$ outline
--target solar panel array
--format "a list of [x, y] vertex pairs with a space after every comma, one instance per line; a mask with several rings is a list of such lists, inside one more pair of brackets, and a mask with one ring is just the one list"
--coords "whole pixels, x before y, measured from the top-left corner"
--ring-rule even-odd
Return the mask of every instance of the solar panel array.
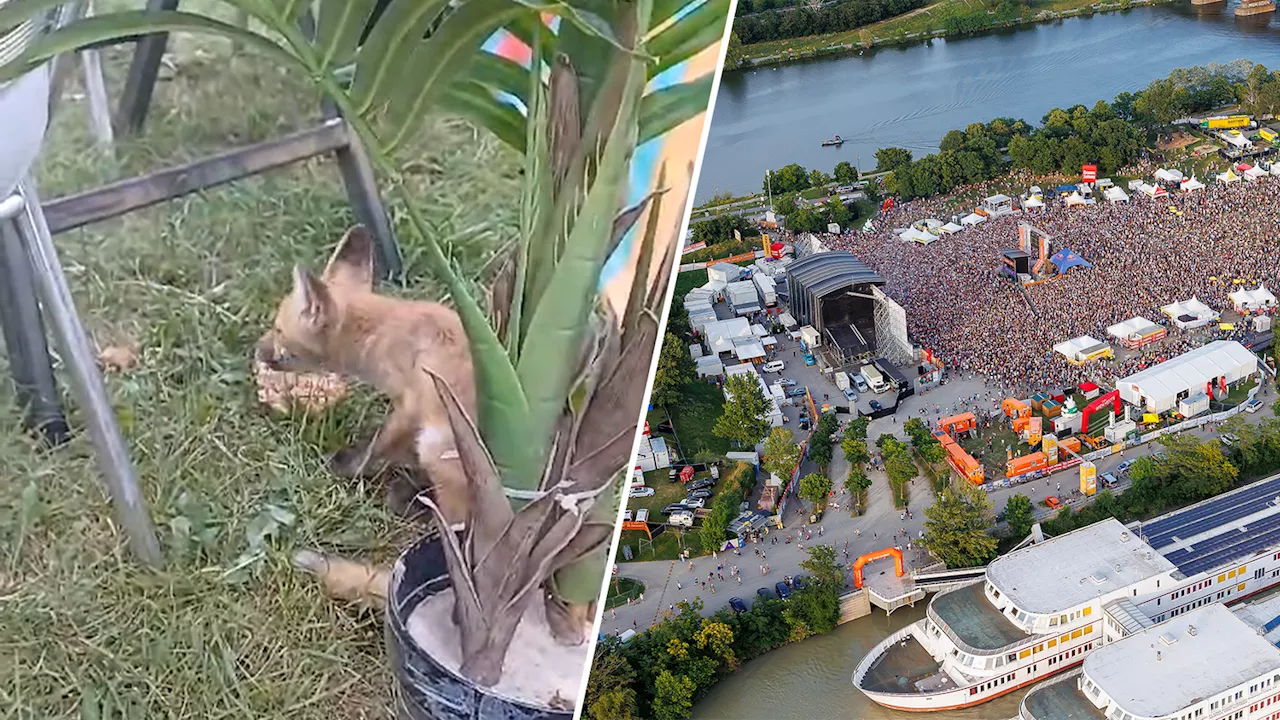
[[1232, 493], [1214, 498], [1198, 505], [1175, 512], [1144, 524], [1142, 528], [1142, 535], [1152, 547], [1157, 549], [1172, 544], [1179, 538], [1184, 539], [1234, 521], [1265, 509], [1270, 502], [1280, 495], [1280, 475]]
[[1240, 530], [1229, 530], [1220, 535], [1198, 542], [1190, 549], [1180, 549], [1165, 556], [1188, 576], [1218, 567], [1233, 560], [1253, 554], [1260, 549], [1280, 542], [1280, 515], [1271, 515]]

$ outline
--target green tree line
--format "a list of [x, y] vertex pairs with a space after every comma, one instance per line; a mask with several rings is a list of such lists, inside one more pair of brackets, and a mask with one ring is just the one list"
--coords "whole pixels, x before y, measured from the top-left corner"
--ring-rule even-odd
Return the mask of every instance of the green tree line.
[[842, 32], [851, 30], [914, 10], [927, 4], [927, 0], [847, 0], [813, 8], [807, 7], [766, 11], [752, 14], [742, 13], [743, 4], [740, 0], [738, 13], [732, 28], [744, 44]]

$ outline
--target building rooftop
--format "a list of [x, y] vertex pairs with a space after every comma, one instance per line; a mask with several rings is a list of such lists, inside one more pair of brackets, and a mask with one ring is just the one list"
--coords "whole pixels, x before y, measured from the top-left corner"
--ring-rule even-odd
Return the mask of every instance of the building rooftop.
[[1083, 667], [1085, 676], [1109, 696], [1124, 711], [1140, 717], [1161, 717], [1175, 714], [1200, 701], [1210, 699], [1232, 688], [1280, 670], [1280, 649], [1260, 637], [1251, 625], [1220, 604], [1215, 602], [1098, 649], [1086, 656]]
[[1026, 632], [1016, 626], [989, 602], [983, 591], [984, 583], [976, 582], [953, 591], [935, 596], [931, 601], [930, 606], [934, 612], [963, 642], [979, 650], [995, 650], [1030, 637]]
[[1262, 548], [1280, 543], [1280, 505], [1275, 502], [1280, 495], [1280, 474], [1201, 502], [1143, 523], [1139, 530], [1144, 539], [1172, 562], [1188, 577], [1219, 567], [1255, 553]]
[[1124, 588], [1146, 579], [1176, 570], [1174, 564], [1124, 527], [1118, 520], [1108, 519], [1021, 549], [996, 559], [987, 567], [987, 579], [1020, 609], [1034, 614], [1050, 614], [1081, 605], [1096, 597]]

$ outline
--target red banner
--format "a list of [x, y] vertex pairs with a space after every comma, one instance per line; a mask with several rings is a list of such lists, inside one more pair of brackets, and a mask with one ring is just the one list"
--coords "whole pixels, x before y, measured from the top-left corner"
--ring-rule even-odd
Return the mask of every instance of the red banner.
[[1097, 181], [1097, 165], [1086, 164], [1082, 166], [1082, 178], [1084, 183], [1093, 183]]
[[692, 244], [685, 246], [682, 250], [682, 254], [686, 254], [698, 250], [705, 248], [707, 246], [706, 242], [700, 242]]

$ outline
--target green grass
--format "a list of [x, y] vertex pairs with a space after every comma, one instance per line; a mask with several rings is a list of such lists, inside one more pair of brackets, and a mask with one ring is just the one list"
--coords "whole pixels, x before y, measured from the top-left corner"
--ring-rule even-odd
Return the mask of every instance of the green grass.
[[618, 578], [609, 584], [605, 602], [605, 609], [622, 606], [638, 598], [645, 590], [645, 586], [642, 582], [629, 578]]
[[[722, 458], [730, 449], [729, 441], [714, 434], [711, 430], [722, 413], [724, 401], [723, 391], [714, 384], [699, 381], [688, 384], [684, 392], [684, 397], [679, 405], [669, 408], [674, 428], [679, 437], [686, 459], [692, 461], [697, 454], [705, 452]], [[666, 417], [660, 408], [649, 414], [649, 423], [655, 425]]]
[[682, 302], [684, 297], [692, 290], [706, 284], [709, 278], [707, 270], [702, 269], [700, 270], [694, 270], [678, 273], [675, 283], [673, 302]]
[[830, 191], [825, 187], [811, 187], [799, 192], [800, 197], [811, 200], [829, 197]]
[[[669, 527], [662, 533], [654, 538], [650, 547], [643, 532], [627, 531], [621, 533], [617, 562], [627, 562], [622, 559], [621, 546], [631, 545], [633, 554], [633, 562], [664, 561], [674, 560], [687, 548], [692, 558], [708, 554], [703, 552], [696, 528], [692, 529]], [[646, 542], [643, 552], [640, 551], [640, 544], [642, 540]]]
[[[976, 458], [979, 452], [986, 452], [980, 460], [984, 468], [985, 476], [989, 479], [998, 479], [1006, 477], [1006, 448], [1012, 446], [1015, 456], [1020, 453], [1025, 454], [1032, 450], [1006, 425], [998, 424], [980, 433], [978, 437], [961, 440], [960, 445]], [[993, 441], [989, 449], [986, 444], [988, 438]]]
[[[321, 418], [269, 417], [259, 408], [248, 372], [251, 348], [289, 282], [294, 263], [320, 265], [352, 218], [333, 160], [323, 157], [57, 237], [56, 242], [80, 312], [95, 342], [137, 342], [140, 362], [135, 370], [106, 380], [168, 559], [162, 572], [144, 571], [128, 555], [101, 486], [87, 436], [51, 452], [38, 452], [20, 432], [9, 383], [2, 383], [0, 423], [0, 545], [6, 548], [0, 567], [0, 716], [22, 718], [390, 718], [389, 689], [381, 617], [327, 600], [311, 578], [290, 568], [288, 558], [296, 547], [318, 547], [383, 561], [418, 535], [387, 515], [378, 487], [336, 480], [325, 468], [326, 456], [381, 419], [381, 403], [363, 392]], [[158, 85], [148, 128], [138, 139], [121, 141], [117, 163], [94, 151], [79, 87], [69, 87], [49, 135], [37, 178], [47, 199], [309, 126], [318, 120], [318, 99], [305, 82], [251, 56], [231, 57], [225, 43], [173, 38], [169, 54], [178, 69]], [[495, 248], [518, 233], [519, 159], [494, 139], [461, 121], [440, 119], [408, 151], [420, 170], [406, 179], [418, 190], [440, 238], [454, 244], [466, 277], [482, 277]], [[251, 525], [271, 505], [288, 510], [297, 520], [277, 530], [262, 557], [243, 562]], [[441, 291], [423, 276], [423, 247], [405, 244], [411, 296], [436, 299]], [[111, 95], [117, 99], [129, 54], [117, 48], [105, 52]]]

